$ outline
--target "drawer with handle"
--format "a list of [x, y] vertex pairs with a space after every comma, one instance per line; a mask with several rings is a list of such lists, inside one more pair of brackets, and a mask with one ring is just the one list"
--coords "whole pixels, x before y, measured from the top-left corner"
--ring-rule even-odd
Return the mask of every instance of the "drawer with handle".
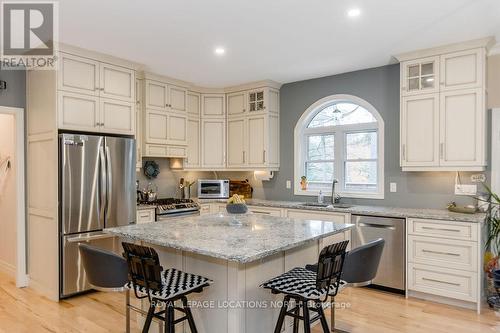
[[280, 217], [282, 216], [282, 210], [278, 208], [261, 207], [257, 206], [248, 206], [249, 213], [250, 212], [251, 212], [255, 214], [266, 215], [268, 215]]
[[137, 224], [153, 222], [155, 221], [155, 209], [144, 209], [140, 210], [137, 210]]
[[477, 299], [478, 288], [477, 273], [450, 269], [425, 265], [408, 263], [408, 289], [414, 291], [467, 301], [475, 302]]
[[478, 248], [477, 243], [468, 241], [455, 240], [435, 238], [420, 236], [408, 235], [408, 262], [417, 263], [462, 270], [474, 272], [478, 270]]
[[443, 238], [455, 239], [473, 241], [477, 241], [478, 239], [477, 223], [460, 222], [450, 221], [439, 221], [427, 219], [408, 219], [408, 234], [413, 235], [429, 236]]

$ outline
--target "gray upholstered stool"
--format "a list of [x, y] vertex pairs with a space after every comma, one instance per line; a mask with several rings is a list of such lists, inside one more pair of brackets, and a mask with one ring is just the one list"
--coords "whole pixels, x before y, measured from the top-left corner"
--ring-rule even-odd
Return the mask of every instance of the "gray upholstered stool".
[[127, 261], [122, 257], [111, 252], [83, 243], [79, 245], [79, 249], [82, 259], [84, 269], [89, 283], [93, 289], [106, 292], [125, 292], [126, 314], [126, 333], [130, 332], [130, 309], [139, 310], [130, 305], [130, 291], [124, 287], [128, 280], [128, 268]]
[[[346, 282], [350, 287], [361, 287], [369, 285], [376, 276], [385, 243], [384, 239], [380, 238], [358, 247], [347, 253], [341, 279]], [[331, 297], [331, 332], [341, 332], [343, 331], [335, 329], [335, 304], [334, 296]], [[306, 269], [313, 271], [317, 271], [317, 265], [306, 265]]]

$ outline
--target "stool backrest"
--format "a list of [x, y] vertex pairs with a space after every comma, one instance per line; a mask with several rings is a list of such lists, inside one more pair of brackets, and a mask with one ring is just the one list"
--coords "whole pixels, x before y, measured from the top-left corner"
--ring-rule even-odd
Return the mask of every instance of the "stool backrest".
[[364, 283], [369, 282], [375, 278], [377, 273], [380, 261], [385, 243], [384, 239], [380, 238], [360, 246], [350, 251], [347, 255], [342, 276], [342, 279], [349, 283]]
[[334, 289], [329, 293], [334, 296], [335, 296], [338, 290], [344, 262], [346, 254], [346, 250], [349, 240], [327, 246], [323, 248], [319, 256], [316, 283], [316, 288], [319, 290], [328, 288], [332, 285]]
[[122, 245], [124, 249], [124, 256], [128, 264], [129, 278], [134, 286], [134, 290], [136, 290], [135, 286], [140, 286], [146, 288], [147, 294], [149, 298], [150, 290], [156, 291], [160, 291], [162, 284], [161, 273], [164, 269], [160, 264], [159, 258], [157, 252], [152, 248], [129, 243], [123, 241]]
[[88, 282], [96, 289], [101, 290], [118, 289], [123, 288], [128, 281], [128, 269], [126, 260], [112, 252], [83, 243], [79, 243], [79, 250]]

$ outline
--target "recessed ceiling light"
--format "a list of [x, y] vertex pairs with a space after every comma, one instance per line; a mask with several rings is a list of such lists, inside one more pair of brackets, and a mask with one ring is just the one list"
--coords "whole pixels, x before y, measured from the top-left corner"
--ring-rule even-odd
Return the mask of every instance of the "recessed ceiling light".
[[225, 53], [225, 49], [221, 47], [217, 47], [216, 49], [215, 47], [214, 53], [217, 55], [224, 55]]
[[361, 15], [361, 10], [358, 8], [353, 8], [349, 10], [348, 9], [347, 15], [352, 18], [357, 17]]

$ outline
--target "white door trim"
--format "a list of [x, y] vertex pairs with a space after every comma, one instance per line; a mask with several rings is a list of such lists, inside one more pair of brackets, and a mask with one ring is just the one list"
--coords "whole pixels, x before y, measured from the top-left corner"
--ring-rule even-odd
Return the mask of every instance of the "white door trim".
[[17, 204], [16, 211], [17, 211], [16, 228], [16, 287], [24, 287], [28, 286], [28, 279], [26, 261], [26, 235], [25, 192], [25, 149], [24, 108], [17, 108], [0, 106], [0, 114], [10, 114], [14, 116], [16, 129], [15, 128], [16, 138], [16, 159], [15, 164], [17, 168], [16, 188], [17, 196], [16, 200]]
[[500, 108], [492, 109], [492, 117], [491, 140], [491, 189], [494, 193], [498, 193], [500, 190]]

